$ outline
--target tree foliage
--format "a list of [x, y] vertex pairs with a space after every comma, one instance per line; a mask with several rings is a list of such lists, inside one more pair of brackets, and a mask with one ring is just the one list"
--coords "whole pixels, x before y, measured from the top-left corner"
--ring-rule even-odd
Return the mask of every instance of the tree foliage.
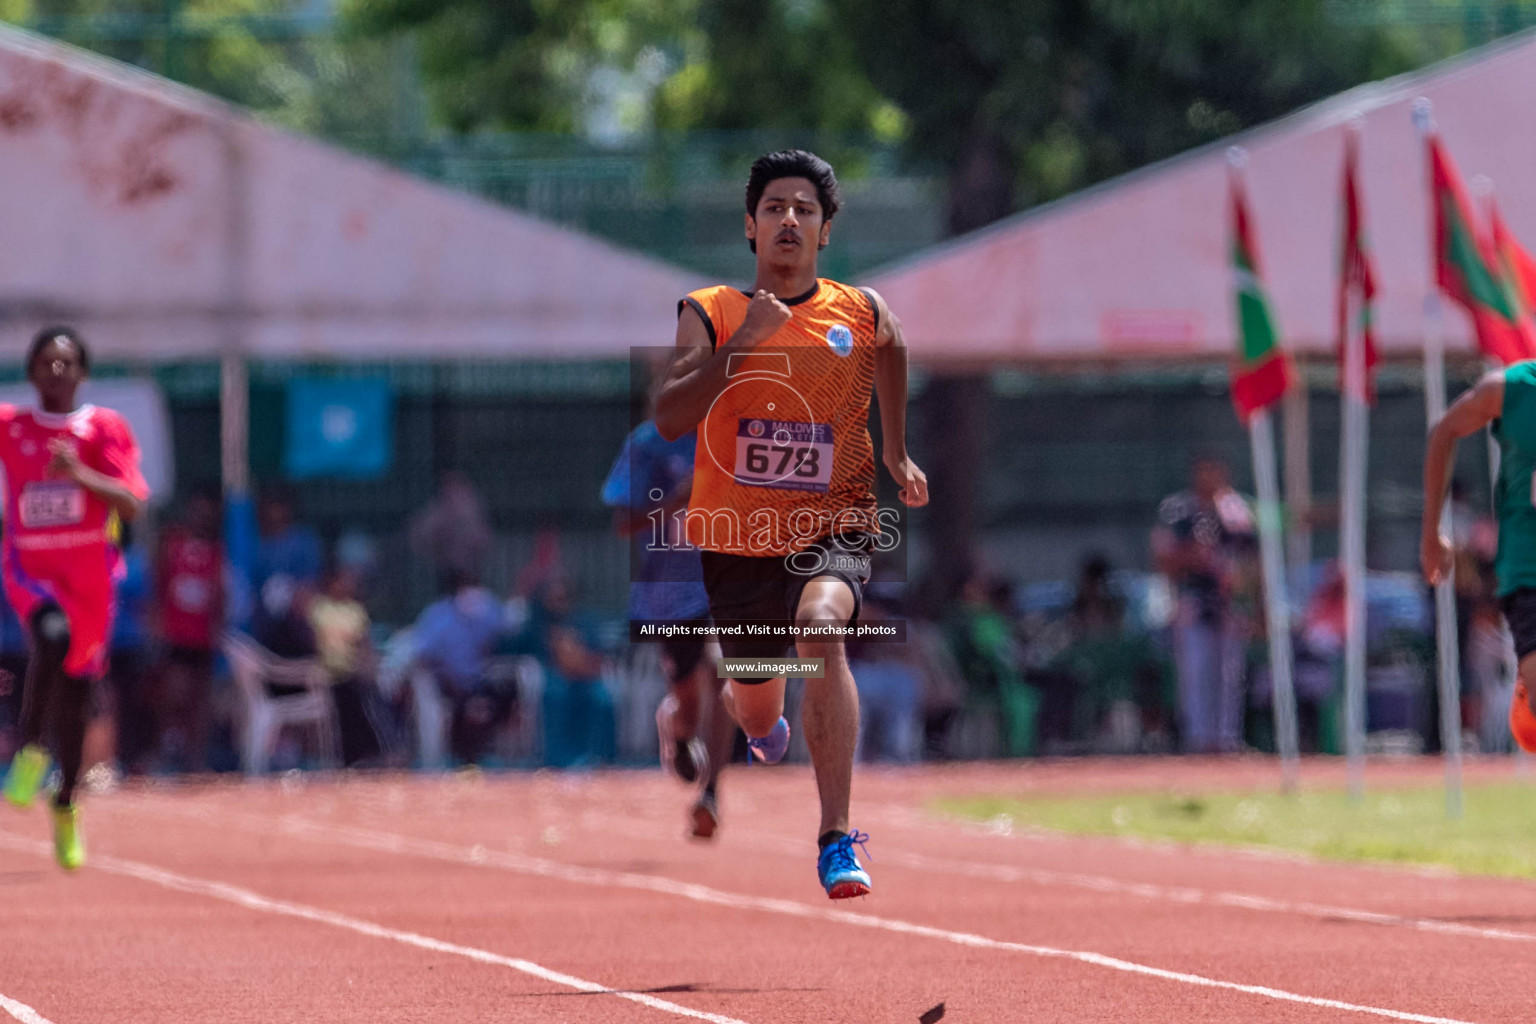
[[1404, 30], [1331, 23], [1322, 0], [503, 0], [351, 0], [350, 21], [368, 34], [413, 30], [420, 38], [423, 70], [440, 119], [454, 130], [503, 129], [576, 132], [593, 103], [594, 72], [603, 67], [631, 74], [644, 59], [664, 68], [649, 96], [649, 127], [664, 131], [783, 128], [826, 134], [905, 136], [912, 161], [949, 175], [952, 196], [951, 227], [961, 231], [1252, 125], [1364, 80], [1395, 73], [1437, 55]]
[[876, 87], [903, 109], [909, 120], [912, 155], [950, 174], [955, 230], [973, 228], [1012, 209], [1052, 198], [1277, 116], [1362, 81], [1407, 69], [1427, 56], [1408, 49], [1403, 38], [1371, 26], [1342, 29], [1328, 24], [1322, 0], [1015, 0], [1003, 3], [961, 4], [938, 0], [831, 0], [846, 30], [864, 40], [863, 65]]
[[[336, 35], [309, 11], [305, 0], [0, 0], [0, 19], [37, 29], [119, 60], [152, 70], [250, 109], [268, 121], [298, 131], [341, 139], [373, 138], [410, 114], [409, 93], [415, 86], [414, 59], [396, 42]], [[402, 89], [402, 75], [411, 81]]]

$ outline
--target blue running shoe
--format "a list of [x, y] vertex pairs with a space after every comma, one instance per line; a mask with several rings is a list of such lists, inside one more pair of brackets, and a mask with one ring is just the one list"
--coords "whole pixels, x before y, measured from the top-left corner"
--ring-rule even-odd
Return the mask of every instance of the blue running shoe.
[[862, 867], [853, 849], [856, 844], [863, 849], [870, 835], [855, 830], [821, 849], [818, 860], [818, 872], [820, 880], [829, 898], [835, 900], [863, 896], [871, 893], [872, 885], [870, 877]]
[[749, 763], [754, 753], [758, 759], [767, 764], [777, 763], [785, 756], [789, 744], [790, 730], [786, 719], [781, 715], [768, 736], [760, 738], [749, 737], [747, 741]]

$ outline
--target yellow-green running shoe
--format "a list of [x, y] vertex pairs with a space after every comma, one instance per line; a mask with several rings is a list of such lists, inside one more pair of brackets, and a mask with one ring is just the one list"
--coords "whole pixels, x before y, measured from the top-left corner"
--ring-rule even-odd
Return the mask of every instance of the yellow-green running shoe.
[[52, 808], [55, 853], [57, 861], [62, 868], [72, 871], [82, 866], [85, 861], [85, 851], [80, 832], [77, 807], [73, 806]]
[[25, 808], [30, 807], [47, 776], [50, 766], [50, 757], [42, 747], [33, 744], [22, 747], [14, 756], [6, 776], [4, 786], [4, 798], [17, 807]]

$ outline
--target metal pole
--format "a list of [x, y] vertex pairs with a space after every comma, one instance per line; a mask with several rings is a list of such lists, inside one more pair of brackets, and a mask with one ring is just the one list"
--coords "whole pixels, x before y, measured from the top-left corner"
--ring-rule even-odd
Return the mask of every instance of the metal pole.
[[1297, 384], [1288, 392], [1284, 401], [1284, 480], [1285, 502], [1290, 514], [1284, 533], [1289, 571], [1299, 577], [1303, 577], [1312, 560], [1311, 491], [1309, 397], [1305, 368], [1298, 365]]
[[247, 364], [242, 354], [228, 350], [221, 359], [220, 396], [221, 454], [221, 472], [224, 491], [234, 500], [242, 500], [250, 491], [248, 445], [249, 404]]
[[1282, 772], [1282, 787], [1285, 792], [1294, 792], [1297, 787], [1299, 770], [1297, 714], [1293, 682], [1293, 663], [1289, 612], [1282, 554], [1281, 511], [1271, 412], [1267, 409], [1255, 414], [1250, 423], [1250, 436], [1258, 502], [1258, 528], [1269, 646], [1274, 722]]
[[221, 473], [226, 499], [237, 503], [244, 500], [250, 491], [248, 439], [249, 435], [248, 371], [246, 361], [247, 286], [249, 275], [249, 181], [241, 143], [239, 118], [231, 111], [224, 112], [221, 128], [226, 166], [224, 209], [225, 252], [222, 308], [220, 312], [221, 344]]
[[1341, 564], [1345, 589], [1345, 709], [1348, 792], [1352, 801], [1363, 797], [1366, 720], [1366, 579], [1364, 542], [1367, 406], [1364, 400], [1364, 340], [1358, 331], [1346, 330], [1345, 379], [1341, 394], [1343, 427], [1341, 445]]
[[[1445, 575], [1435, 589], [1438, 682], [1441, 710], [1440, 726], [1445, 763], [1447, 815], [1455, 819], [1462, 814], [1462, 765], [1459, 701], [1458, 631], [1456, 623], [1453, 570]], [[1446, 404], [1442, 311], [1435, 283], [1431, 281], [1425, 299], [1424, 370], [1427, 424], [1433, 425], [1444, 415]], [[1425, 97], [1414, 102], [1413, 120], [1421, 140], [1427, 140], [1433, 130], [1432, 106]], [[1442, 506], [1439, 527], [1443, 534], [1450, 530], [1450, 509]]]

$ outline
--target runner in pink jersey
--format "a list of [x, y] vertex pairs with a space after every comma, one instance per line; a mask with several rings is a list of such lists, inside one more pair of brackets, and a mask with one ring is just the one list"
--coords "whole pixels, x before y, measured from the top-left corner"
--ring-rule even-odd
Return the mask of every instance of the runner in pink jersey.
[[[73, 797], [80, 770], [92, 682], [101, 675], [106, 661], [113, 611], [113, 585], [120, 557], [109, 531], [112, 517], [132, 521], [149, 495], [140, 469], [138, 447], [126, 420], [115, 410], [76, 404], [76, 392], [89, 371], [89, 353], [70, 328], [46, 328], [34, 338], [27, 358], [28, 376], [38, 395], [37, 409], [0, 404], [0, 465], [4, 478], [4, 520], [0, 543], [0, 571], [7, 599], [27, 628], [30, 645], [21, 716], [22, 747], [13, 760], [4, 788], [5, 798], [19, 806], [30, 806], [48, 773], [50, 747], [61, 768], [62, 782], [53, 799], [55, 850], [62, 867], [77, 868], [84, 858]], [[43, 734], [51, 721], [51, 743]]]

